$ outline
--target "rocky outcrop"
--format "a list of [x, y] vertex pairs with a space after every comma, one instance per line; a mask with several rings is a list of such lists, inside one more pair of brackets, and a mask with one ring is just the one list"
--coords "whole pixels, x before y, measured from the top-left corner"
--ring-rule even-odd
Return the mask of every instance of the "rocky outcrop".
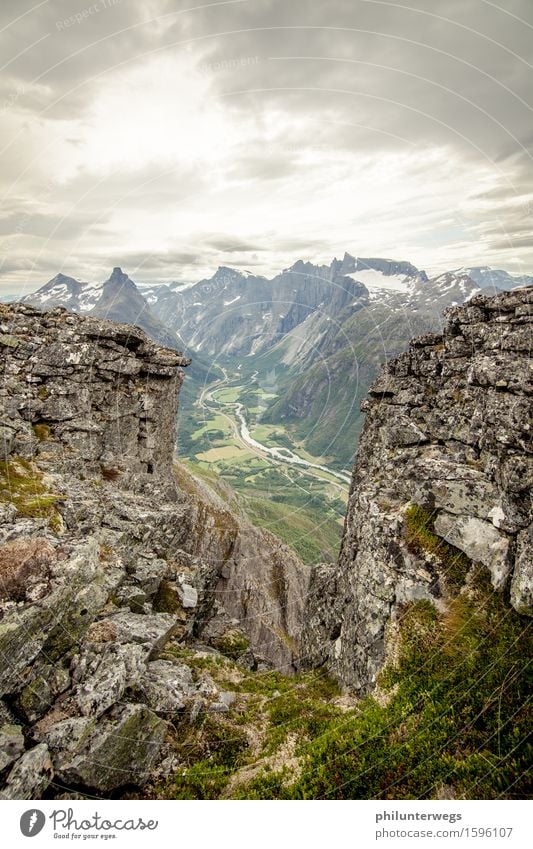
[[302, 648], [302, 663], [308, 666], [324, 665], [346, 688], [364, 693], [373, 688], [394, 643], [395, 626], [406, 603], [423, 598], [443, 609], [451, 596], [461, 592], [473, 567], [480, 563], [487, 571], [495, 591], [504, 593], [518, 613], [533, 614], [532, 528], [530, 499], [533, 470], [531, 451], [531, 311], [533, 288], [523, 288], [491, 298], [479, 296], [463, 306], [448, 309], [443, 334], [430, 334], [414, 340], [409, 351], [388, 363], [363, 405], [366, 420], [355, 464], [339, 564], [317, 567], [312, 576]]
[[[268, 534], [257, 529], [174, 462], [178, 392], [188, 360], [178, 352], [156, 346], [136, 327], [72, 315], [61, 308], [43, 312], [28, 305], [0, 306], [0, 348], [2, 355], [0, 390], [0, 648], [0, 798], [32, 798], [64, 788], [106, 795], [124, 786], [143, 786], [166, 755], [170, 731], [189, 715], [227, 710], [232, 697], [213, 684], [194, 677], [179, 655], [183, 644], [210, 643], [209, 652], [225, 651], [248, 668], [274, 664], [291, 672], [306, 586], [306, 570], [295, 556]], [[255, 606], [246, 602], [246, 592], [256, 594]], [[272, 571], [277, 592], [270, 591]]]

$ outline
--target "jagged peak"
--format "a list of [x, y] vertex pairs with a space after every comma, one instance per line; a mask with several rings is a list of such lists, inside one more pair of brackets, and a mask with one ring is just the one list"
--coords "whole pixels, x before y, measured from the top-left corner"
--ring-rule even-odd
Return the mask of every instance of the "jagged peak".
[[133, 283], [130, 277], [118, 266], [115, 266], [109, 278], [104, 283], [119, 284], [123, 284], [127, 282]]
[[316, 271], [317, 267], [314, 263], [300, 259], [298, 260], [291, 266], [286, 270], [290, 272], [302, 273], [303, 272], [311, 272]]

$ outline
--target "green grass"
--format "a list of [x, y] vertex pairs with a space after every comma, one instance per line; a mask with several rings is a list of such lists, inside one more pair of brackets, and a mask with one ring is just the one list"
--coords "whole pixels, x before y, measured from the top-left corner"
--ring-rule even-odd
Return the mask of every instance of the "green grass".
[[203, 435], [207, 433], [223, 431], [227, 436], [231, 436], [231, 427], [226, 419], [220, 415], [216, 415], [207, 420], [191, 434], [191, 439], [193, 442], [199, 439]]
[[341, 528], [334, 516], [324, 516], [319, 509], [300, 508], [262, 498], [250, 498], [246, 499], [245, 508], [252, 522], [260, 527], [266, 528], [294, 549], [305, 563], [315, 563], [325, 559], [333, 559], [337, 556], [341, 537]]
[[443, 568], [444, 576], [448, 587], [457, 589], [463, 584], [471, 563], [466, 555], [458, 549], [448, 543], [434, 532], [434, 522], [436, 515], [436, 511], [430, 511], [419, 505], [413, 504], [405, 512], [405, 535], [408, 546], [416, 553], [426, 552], [434, 556]]
[[239, 398], [240, 394], [242, 391], [242, 387], [228, 387], [228, 388], [217, 390], [213, 393], [213, 399], [218, 402], [223, 404], [227, 404], [236, 402]]
[[528, 699], [531, 689], [531, 666], [526, 659], [531, 652], [531, 623], [514, 612], [491, 588], [483, 573], [476, 588], [450, 602], [448, 612], [441, 617], [426, 600], [407, 606], [402, 622], [399, 662], [382, 675], [382, 685], [392, 696], [385, 708], [369, 697], [340, 721], [333, 719], [326, 730], [308, 744], [300, 779], [287, 786], [286, 777], [267, 772], [239, 791], [242, 798], [348, 799], [353, 798], [392, 799], [436, 798], [446, 787], [456, 798], [522, 798], [529, 795], [528, 771], [531, 760], [531, 709]]
[[[490, 585], [485, 569], [473, 570], [461, 592], [448, 600], [446, 612], [440, 613], [426, 599], [406, 605], [400, 618], [396, 658], [380, 676], [380, 690], [388, 698], [379, 702], [369, 695], [346, 711], [336, 701], [338, 688], [318, 670], [289, 678], [278, 672], [251, 673], [240, 669], [240, 680], [235, 679], [235, 668], [229, 660], [214, 655], [196, 659], [190, 649], [178, 648], [179, 659], [191, 666], [195, 675], [206, 669], [220, 685], [237, 693], [236, 709], [225, 717], [221, 728], [200, 719], [193, 731], [183, 722], [184, 736], [177, 741], [177, 750], [184, 766], [156, 792], [162, 798], [310, 799], [435, 799], [445, 793], [453, 798], [524, 798], [530, 796], [531, 730], [531, 621], [517, 614]], [[275, 760], [291, 737], [298, 768], [295, 772]], [[253, 752], [247, 743], [250, 739], [261, 740]], [[245, 770], [254, 765], [250, 778]]]

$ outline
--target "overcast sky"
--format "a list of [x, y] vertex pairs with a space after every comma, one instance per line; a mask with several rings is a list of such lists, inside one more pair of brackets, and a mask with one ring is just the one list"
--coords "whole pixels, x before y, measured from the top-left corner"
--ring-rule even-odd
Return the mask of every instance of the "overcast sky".
[[60, 271], [85, 280], [104, 280], [112, 266], [120, 265], [137, 281], [195, 280], [210, 275], [222, 263], [270, 275], [300, 258], [327, 262], [344, 253], [405, 259], [429, 271], [483, 263], [525, 273], [533, 272], [533, 168], [533, 1], [529, 0], [239, 0], [207, 3], [189, 0], [2, 0], [0, 7], [0, 107], [1, 133], [0, 291], [30, 291]]

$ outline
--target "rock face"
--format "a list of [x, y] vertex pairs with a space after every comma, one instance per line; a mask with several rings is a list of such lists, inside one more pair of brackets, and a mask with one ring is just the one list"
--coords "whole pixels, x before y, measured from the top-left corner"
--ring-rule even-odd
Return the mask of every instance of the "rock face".
[[366, 419], [354, 469], [339, 564], [314, 568], [302, 642], [303, 666], [325, 665], [346, 688], [364, 693], [373, 688], [380, 670], [392, 650], [395, 624], [405, 602], [424, 598], [439, 606], [446, 606], [446, 599], [461, 589], [473, 564], [484, 564], [495, 590], [506, 594], [518, 612], [533, 615], [533, 556], [530, 494], [533, 472], [531, 449], [531, 319], [533, 288], [522, 288], [494, 297], [478, 296], [465, 305], [448, 309], [444, 334], [430, 334], [413, 341], [409, 352], [391, 361], [374, 384], [363, 406]]
[[[195, 680], [180, 659], [180, 644], [199, 640], [231, 646], [248, 667], [273, 663], [289, 672], [293, 668], [308, 574], [299, 559], [267, 533], [256, 529], [207, 488], [173, 465], [178, 393], [188, 361], [177, 351], [158, 347], [139, 328], [71, 314], [60, 308], [43, 312], [27, 305], [0, 306], [1, 391], [0, 395], [0, 797], [34, 799], [51, 787], [82, 788], [106, 795], [125, 785], [144, 785], [163, 754], [170, 720], [176, 724], [192, 704], [195, 711], [227, 709], [225, 693]], [[247, 602], [247, 592], [256, 593], [255, 607]], [[275, 574], [276, 593], [270, 590], [270, 573]]]

